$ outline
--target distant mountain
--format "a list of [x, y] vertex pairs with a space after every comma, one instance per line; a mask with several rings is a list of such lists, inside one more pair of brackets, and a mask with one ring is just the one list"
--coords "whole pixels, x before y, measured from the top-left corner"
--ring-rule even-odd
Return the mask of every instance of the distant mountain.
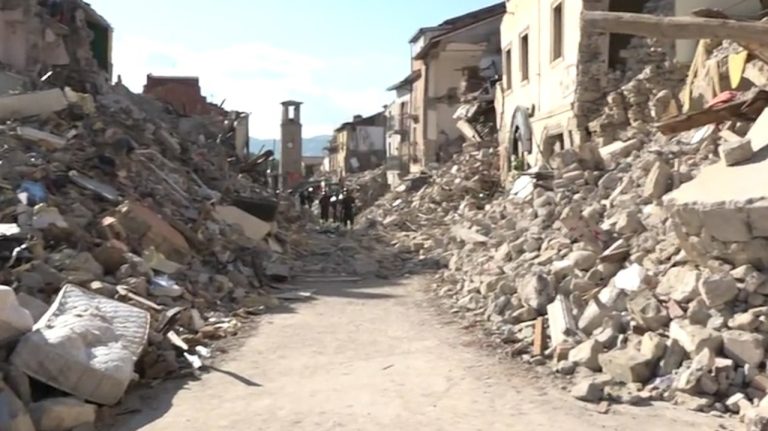
[[[320, 135], [303, 139], [302, 147], [302, 152], [304, 156], [323, 156], [324, 154], [323, 148], [325, 148], [332, 136], [328, 135]], [[253, 155], [261, 151], [273, 148], [273, 142], [275, 147], [276, 155], [279, 159], [280, 149], [280, 139], [261, 139], [250, 137], [249, 149]]]

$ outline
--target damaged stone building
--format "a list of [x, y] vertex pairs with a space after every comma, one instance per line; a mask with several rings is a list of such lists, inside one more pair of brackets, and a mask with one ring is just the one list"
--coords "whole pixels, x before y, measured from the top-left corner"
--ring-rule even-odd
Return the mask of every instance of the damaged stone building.
[[412, 92], [412, 83], [420, 77], [420, 71], [415, 71], [399, 82], [386, 90], [396, 92], [396, 98], [386, 109], [387, 126], [386, 131], [386, 167], [387, 183], [393, 188], [398, 185], [408, 163], [407, 145], [410, 141], [411, 122], [410, 103]]
[[63, 65], [82, 70], [98, 70], [104, 73], [105, 81], [110, 80], [112, 76], [112, 27], [104, 18], [93, 10], [88, 3], [78, 0], [70, 0], [37, 2], [30, 0], [5, 0], [0, 3], [0, 62], [18, 73], [31, 73], [42, 76]]
[[351, 122], [345, 122], [336, 129], [327, 149], [329, 156], [329, 172], [337, 178], [343, 178], [352, 173], [362, 172], [376, 168], [383, 164], [386, 156], [385, 141], [386, 116], [384, 111], [365, 117], [356, 115]]
[[[508, 0], [501, 28], [501, 41], [503, 53], [503, 79], [497, 87], [497, 122], [500, 128], [499, 139], [502, 152], [502, 173], [507, 172], [511, 163], [517, 163], [521, 168], [539, 164], [561, 149], [575, 147], [594, 138], [603, 146], [619, 138], [617, 131], [645, 121], [637, 111], [646, 111], [653, 95], [641, 88], [622, 94], [613, 92], [650, 67], [670, 71], [669, 59], [683, 65], [693, 60], [697, 41], [680, 40], [652, 46], [648, 40], [622, 34], [583, 33], [579, 19], [582, 11], [599, 11], [649, 13], [657, 15], [687, 15], [697, 8], [722, 7], [721, 2], [714, 0], [574, 0], [540, 1]], [[729, 8], [729, 13], [740, 15], [756, 14], [761, 9], [757, 0], [740, 2]], [[675, 85], [674, 79], [669, 75], [670, 87]]]
[[404, 96], [403, 90], [407, 88], [409, 116], [402, 116], [408, 119], [409, 130], [402, 145], [407, 158], [405, 169], [411, 172], [421, 171], [430, 163], [439, 162], [441, 151], [453, 145], [460, 146], [463, 139], [453, 116], [460, 102], [460, 88], [468, 69], [475, 69], [483, 58], [498, 56], [500, 52], [499, 29], [505, 10], [503, 2], [447, 20], [436, 26], [420, 28], [410, 40], [412, 63], [411, 71], [407, 77], [389, 89], [398, 91], [398, 99]]

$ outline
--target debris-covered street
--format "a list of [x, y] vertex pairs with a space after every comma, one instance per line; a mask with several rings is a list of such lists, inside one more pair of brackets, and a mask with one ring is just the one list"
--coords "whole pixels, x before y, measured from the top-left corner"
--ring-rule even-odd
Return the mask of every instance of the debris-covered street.
[[[138, 399], [128, 399], [126, 408], [144, 406], [141, 412], [127, 416], [112, 430], [199, 430], [224, 429], [236, 431], [257, 429], [376, 430], [395, 428], [427, 430], [521, 430], [567, 427], [576, 431], [602, 429], [679, 431], [704, 429], [731, 430], [731, 422], [662, 405], [653, 408], [616, 406], [604, 411], [600, 406], [585, 407], [559, 388], [564, 384], [528, 367], [509, 367], [509, 360], [495, 355], [470, 328], [461, 329], [450, 316], [430, 305], [430, 299], [424, 295], [424, 281], [416, 278], [402, 281], [377, 281], [316, 284], [318, 301], [297, 306], [294, 311], [265, 317], [256, 331], [201, 381], [184, 386], [179, 382], [171, 382], [138, 394]], [[216, 412], [206, 407], [216, 402]]]
[[[411, 46], [399, 68], [356, 57], [321, 61], [263, 45], [264, 39], [225, 48], [193, 47], [191, 30], [146, 19], [147, 32], [182, 36], [193, 62], [159, 61], [165, 74], [153, 74], [157, 39], [146, 46], [154, 60], [125, 68], [130, 52], [116, 53], [123, 67], [114, 67], [112, 19], [81, 0], [0, 0], [0, 431], [505, 429], [716, 430], [768, 431], [768, 139], [768, 0], [637, 0], [477, 1], [473, 8], [429, 0], [400, 27], [380, 31]], [[259, 72], [300, 65], [283, 86], [243, 69], [242, 53], [258, 47], [274, 61]], [[221, 39], [246, 28], [253, 32], [294, 12], [293, 5], [259, 3], [269, 24], [220, 24], [206, 36]], [[130, 5], [97, 2], [134, 31], [146, 21]], [[382, 87], [370, 92], [330, 88], [337, 74], [350, 87], [358, 74]], [[318, 50], [338, 28], [330, 26], [304, 45]], [[349, 10], [348, 23], [382, 24], [364, 12]], [[209, 96], [208, 86], [233, 92], [233, 108], [222, 95]], [[225, 7], [232, 21], [249, 14]], [[201, 76], [184, 75], [192, 64], [202, 68]], [[397, 10], [421, 7], [392, 0]], [[320, 124], [329, 135], [309, 136]], [[250, 78], [263, 85], [252, 93]], [[205, 13], [189, 6], [193, 18]]]

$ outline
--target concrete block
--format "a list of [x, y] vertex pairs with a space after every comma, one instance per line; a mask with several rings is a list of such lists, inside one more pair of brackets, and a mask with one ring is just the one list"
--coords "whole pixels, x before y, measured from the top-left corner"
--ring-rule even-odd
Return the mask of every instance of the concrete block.
[[0, 97], [0, 120], [16, 119], [33, 116], [50, 114], [64, 109], [68, 106], [68, 102], [62, 89], [52, 89], [41, 91], [12, 95], [8, 95]]
[[642, 148], [642, 142], [636, 139], [632, 139], [627, 141], [618, 141], [600, 148], [599, 153], [606, 162], [610, 163], [627, 157], [633, 152]]
[[563, 295], [559, 295], [547, 308], [548, 324], [552, 346], [558, 346], [572, 336], [576, 335], [577, 331], [577, 326], [575, 320], [574, 314], [570, 300]]

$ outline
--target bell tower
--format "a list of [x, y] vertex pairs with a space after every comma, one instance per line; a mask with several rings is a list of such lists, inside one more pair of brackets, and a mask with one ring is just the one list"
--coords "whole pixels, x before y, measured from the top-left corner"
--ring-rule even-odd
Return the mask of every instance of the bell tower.
[[280, 167], [280, 175], [282, 183], [282, 189], [289, 189], [297, 185], [303, 180], [302, 175], [302, 127], [300, 113], [302, 102], [292, 101], [291, 100], [282, 102], [283, 111], [281, 125], [281, 144]]

